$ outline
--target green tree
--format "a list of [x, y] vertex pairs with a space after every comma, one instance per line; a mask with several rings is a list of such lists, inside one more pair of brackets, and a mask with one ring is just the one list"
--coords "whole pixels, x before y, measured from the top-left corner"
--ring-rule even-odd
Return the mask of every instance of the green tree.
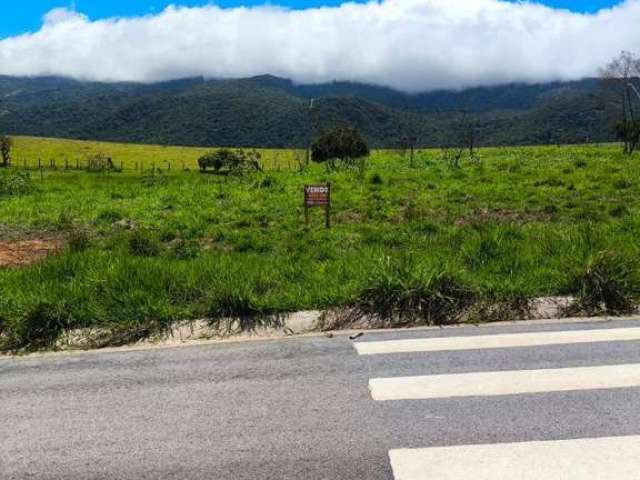
[[357, 160], [363, 159], [369, 155], [369, 148], [364, 140], [356, 129], [350, 128], [337, 128], [322, 133], [316, 141], [311, 145], [312, 156], [312, 160], [317, 163], [327, 163], [329, 169], [335, 169], [337, 160], [341, 162], [343, 166], [353, 166]]
[[5, 136], [0, 136], [0, 155], [2, 162], [0, 166], [4, 167], [8, 167], [11, 162], [11, 152], [13, 145], [13, 141], [11, 137]]

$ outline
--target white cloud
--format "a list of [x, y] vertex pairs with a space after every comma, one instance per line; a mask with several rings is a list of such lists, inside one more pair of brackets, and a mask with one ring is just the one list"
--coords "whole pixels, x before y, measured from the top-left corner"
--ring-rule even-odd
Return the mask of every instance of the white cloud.
[[0, 75], [57, 75], [104, 81], [153, 81], [200, 75], [218, 78], [235, 78], [269, 73], [303, 83], [345, 80], [373, 83], [412, 91], [494, 84], [515, 81], [531, 82], [574, 79], [596, 74], [597, 69], [622, 50], [640, 50], [640, 0], [628, 0], [613, 8], [586, 15], [525, 2], [513, 3], [500, 0], [386, 0], [364, 4], [347, 3], [339, 7], [293, 10], [270, 6], [225, 9], [212, 5], [200, 8], [170, 7], [160, 13], [136, 18], [117, 18], [95, 21], [71, 10], [57, 9], [47, 14], [40, 31], [0, 40]]

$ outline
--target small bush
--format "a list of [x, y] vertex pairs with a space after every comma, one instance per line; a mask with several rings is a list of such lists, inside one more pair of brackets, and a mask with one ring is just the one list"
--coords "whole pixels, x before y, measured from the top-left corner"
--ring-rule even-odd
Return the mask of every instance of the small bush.
[[148, 232], [140, 230], [134, 230], [129, 237], [129, 253], [134, 256], [145, 257], [151, 257], [159, 255], [161, 249], [157, 240]]
[[211, 167], [215, 173], [238, 174], [253, 171], [263, 171], [260, 163], [261, 157], [260, 153], [256, 151], [247, 152], [242, 150], [233, 151], [229, 149], [224, 148], [217, 151], [206, 154], [199, 158], [198, 162], [201, 172], [205, 172]]
[[34, 189], [33, 183], [31, 177], [28, 172], [14, 171], [10, 170], [6, 172], [0, 172], [0, 196], [15, 196], [30, 194]]
[[572, 293], [577, 294], [579, 307], [590, 313], [596, 313], [605, 312], [615, 314], [622, 314], [634, 312], [640, 300], [640, 264], [635, 256], [624, 256], [610, 252], [601, 252], [590, 259], [584, 268], [575, 275], [570, 284]]

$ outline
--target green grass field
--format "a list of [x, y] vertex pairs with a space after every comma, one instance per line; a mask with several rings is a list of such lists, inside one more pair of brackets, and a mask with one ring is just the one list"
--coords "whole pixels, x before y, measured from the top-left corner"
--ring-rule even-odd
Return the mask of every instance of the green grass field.
[[[203, 175], [193, 170], [151, 175], [62, 171], [31, 172], [0, 193], [0, 241], [50, 235], [70, 240], [68, 248], [36, 264], [18, 268], [0, 268], [0, 339], [7, 348], [47, 346], [62, 330], [87, 326], [138, 331], [142, 337], [179, 319], [214, 318], [347, 306], [404, 320], [405, 311], [426, 323], [447, 321], [447, 316], [468, 303], [516, 306], [537, 296], [577, 295], [583, 306], [621, 312], [638, 299], [640, 284], [638, 262], [640, 243], [640, 157], [625, 157], [616, 146], [549, 147], [482, 149], [475, 161], [465, 157], [458, 169], [447, 164], [438, 150], [419, 151], [413, 168], [405, 158], [391, 152], [374, 152], [366, 172], [344, 171], [329, 173], [320, 165], [311, 165], [302, 172], [286, 168], [238, 177]], [[203, 149], [124, 145], [18, 138], [14, 158], [102, 153], [127, 161], [159, 162], [175, 158], [193, 163]], [[333, 187], [332, 230], [323, 230], [322, 211], [314, 210], [310, 227], [305, 226], [301, 192], [304, 184], [329, 181]], [[18, 174], [17, 168], [0, 173], [0, 192]], [[279, 159], [293, 156], [293, 151], [272, 152]], [[474, 320], [492, 319], [485, 308]]]
[[[48, 168], [53, 160], [57, 169], [62, 169], [66, 166], [70, 168], [85, 164], [87, 160], [98, 155], [110, 156], [117, 167], [122, 166], [124, 171], [149, 170], [155, 167], [166, 172], [187, 169], [197, 169], [197, 159], [212, 149], [197, 147], [188, 147], [128, 144], [16, 136], [14, 140], [13, 164], [17, 167], [28, 167], [33, 168], [41, 165]], [[293, 169], [297, 167], [296, 155], [303, 156], [305, 151], [264, 149], [256, 149], [261, 153], [263, 166], [266, 170], [285, 169]]]

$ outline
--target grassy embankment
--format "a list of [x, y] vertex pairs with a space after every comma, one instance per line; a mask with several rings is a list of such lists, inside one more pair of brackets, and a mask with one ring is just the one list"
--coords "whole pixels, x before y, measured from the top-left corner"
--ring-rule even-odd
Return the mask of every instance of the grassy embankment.
[[[523, 306], [526, 300], [537, 296], [578, 295], [582, 308], [628, 311], [640, 292], [640, 157], [625, 158], [614, 146], [587, 147], [483, 149], [477, 162], [465, 158], [459, 169], [446, 164], [438, 151], [420, 151], [412, 168], [405, 159], [388, 152], [375, 152], [364, 176], [352, 171], [329, 173], [316, 164], [302, 172], [272, 171], [237, 178], [202, 175], [194, 171], [159, 175], [107, 174], [69, 171], [47, 172], [42, 179], [33, 173], [26, 187], [0, 197], [0, 238], [23, 238], [36, 233], [58, 235], [70, 239], [67, 249], [38, 263], [24, 268], [0, 268], [0, 339], [6, 348], [47, 346], [65, 328], [102, 327], [148, 335], [178, 319], [213, 318], [349, 306], [353, 314], [379, 314], [387, 321], [449, 322], [462, 310], [479, 304], [476, 320], [490, 319]], [[324, 231], [321, 211], [315, 210], [311, 227], [304, 226], [301, 192], [302, 184], [329, 181], [334, 185], [333, 229]], [[144, 158], [160, 162], [164, 150], [193, 163], [201, 149], [101, 145], [72, 142], [82, 151], [94, 147], [118, 161]], [[71, 151], [67, 142], [18, 138], [15, 158], [57, 154]], [[487, 305], [508, 306], [497, 310]]]

